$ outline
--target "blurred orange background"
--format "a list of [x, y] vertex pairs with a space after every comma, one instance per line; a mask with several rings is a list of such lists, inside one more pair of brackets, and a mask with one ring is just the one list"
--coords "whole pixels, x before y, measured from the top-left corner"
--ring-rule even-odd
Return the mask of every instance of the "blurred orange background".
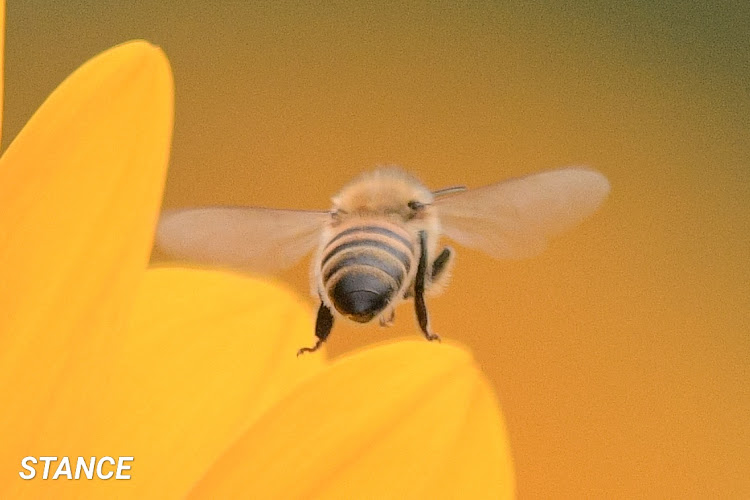
[[[160, 4], [84, 0], [55, 2], [7, 2], [4, 148], [52, 89], [87, 58], [122, 41], [140, 37], [162, 46], [171, 61], [176, 81], [176, 124], [164, 207], [216, 204], [248, 204], [292, 208], [327, 208], [330, 196], [358, 172], [383, 163], [401, 164], [434, 188], [461, 183], [476, 186], [543, 169], [583, 163], [604, 172], [612, 182], [612, 194], [600, 212], [574, 232], [557, 239], [543, 256], [521, 262], [497, 262], [470, 250], [459, 251], [453, 282], [446, 294], [429, 302], [433, 325], [442, 338], [468, 345], [497, 390], [507, 419], [521, 498], [568, 497], [750, 497], [750, 106], [750, 4], [699, 6], [677, 2], [621, 5], [578, 2], [561, 7], [479, 2], [461, 6], [452, 3], [342, 2], [324, 5], [241, 2], [167, 2]], [[418, 335], [411, 305], [403, 305], [391, 330], [336, 324], [328, 345], [333, 356], [389, 338]], [[308, 271], [303, 264], [281, 278], [307, 295]]]

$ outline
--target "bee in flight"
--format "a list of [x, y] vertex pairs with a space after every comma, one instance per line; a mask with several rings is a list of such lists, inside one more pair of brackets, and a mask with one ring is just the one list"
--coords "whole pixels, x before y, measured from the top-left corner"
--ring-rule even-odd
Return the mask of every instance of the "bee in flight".
[[458, 186], [432, 191], [415, 178], [397, 167], [385, 167], [362, 175], [347, 185], [332, 199], [333, 205], [330, 211], [309, 211], [246, 207], [212, 207], [174, 210], [162, 214], [156, 235], [157, 246], [172, 256], [197, 262], [263, 272], [271, 272], [290, 267], [317, 247], [312, 264], [312, 293], [320, 299], [315, 329], [317, 340], [313, 346], [300, 349], [297, 354], [315, 351], [326, 341], [336, 317], [346, 318], [363, 324], [377, 319], [382, 327], [392, 323], [396, 306], [403, 300], [413, 299], [419, 328], [428, 340], [440, 340], [430, 325], [425, 296], [439, 293], [447, 283], [454, 254], [450, 247], [438, 248], [439, 238], [444, 236], [464, 246], [480, 250], [495, 258], [521, 258], [536, 255], [544, 249], [548, 238], [576, 225], [594, 212], [609, 193], [609, 182], [601, 173], [581, 168], [566, 168], [538, 173], [474, 189]]

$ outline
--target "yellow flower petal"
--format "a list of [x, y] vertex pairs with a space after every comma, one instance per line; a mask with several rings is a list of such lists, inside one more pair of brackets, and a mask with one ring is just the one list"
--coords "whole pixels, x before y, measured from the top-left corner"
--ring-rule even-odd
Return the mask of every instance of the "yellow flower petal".
[[78, 456], [133, 456], [131, 479], [126, 481], [21, 481], [16, 475], [14, 492], [50, 498], [182, 498], [211, 465], [253, 421], [301, 380], [320, 370], [324, 359], [319, 355], [297, 358], [296, 350], [309, 342], [313, 330], [311, 310], [290, 292], [267, 283], [226, 273], [180, 269], [156, 269], [147, 272], [136, 300], [130, 325], [120, 336], [114, 354], [96, 375], [108, 381], [103, 391], [89, 396], [79, 409], [79, 418], [66, 422], [66, 439], [76, 444], [58, 453], [54, 436], [29, 453]]
[[514, 492], [513, 468], [503, 424], [491, 389], [466, 352], [459, 348], [422, 342], [401, 342], [371, 349], [344, 359], [298, 386], [290, 395], [268, 411], [212, 468], [191, 493], [193, 498], [231, 498], [240, 495], [251, 498], [510, 498]]
[[[98, 428], [80, 429], [81, 439], [90, 439], [98, 450], [135, 457], [131, 480], [113, 484], [97, 480], [85, 485], [87, 497], [182, 498], [226, 448], [270, 405], [276, 401], [300, 380], [318, 371], [323, 365], [322, 356], [296, 357], [297, 348], [309, 343], [313, 332], [312, 313], [307, 305], [284, 289], [264, 282], [225, 273], [178, 269], [158, 269], [147, 272], [135, 306], [131, 326], [121, 337], [110, 371], [106, 372], [110, 390], [99, 396], [87, 410], [100, 415]], [[83, 492], [79, 484], [72, 489], [76, 497]]]
[[[90, 393], [85, 383], [104, 383], [97, 378], [92, 363], [106, 353], [128, 311], [149, 254], [168, 156], [172, 122], [172, 80], [168, 63], [162, 51], [144, 42], [132, 42], [109, 50], [83, 65], [53, 92], [0, 159], [0, 305], [0, 391], [3, 410], [0, 414], [0, 471], [15, 471], [21, 458], [31, 452], [34, 443], [45, 443], [62, 432], [70, 418], [49, 419], [49, 415], [71, 413]], [[84, 381], [75, 389], [65, 380]]]

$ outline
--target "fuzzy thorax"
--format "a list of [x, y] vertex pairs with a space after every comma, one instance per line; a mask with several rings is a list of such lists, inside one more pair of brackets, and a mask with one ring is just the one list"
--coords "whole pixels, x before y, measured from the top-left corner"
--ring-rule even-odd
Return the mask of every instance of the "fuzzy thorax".
[[433, 202], [433, 194], [420, 181], [397, 167], [384, 167], [371, 172], [364, 173], [345, 186], [333, 199], [334, 210], [342, 214], [395, 215], [400, 216], [407, 221], [414, 211], [409, 207], [409, 202], [416, 202], [426, 206]]

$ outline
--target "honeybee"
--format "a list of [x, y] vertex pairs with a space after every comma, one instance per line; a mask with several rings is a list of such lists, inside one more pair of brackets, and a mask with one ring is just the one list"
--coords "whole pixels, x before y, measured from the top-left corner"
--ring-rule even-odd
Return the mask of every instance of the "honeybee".
[[382, 327], [393, 323], [395, 307], [404, 300], [413, 298], [418, 325], [428, 341], [440, 340], [430, 325], [425, 296], [439, 293], [447, 285], [455, 251], [448, 246], [438, 249], [439, 237], [444, 236], [464, 246], [477, 249], [495, 258], [520, 258], [534, 256], [544, 249], [549, 238], [580, 223], [598, 208], [609, 192], [609, 183], [602, 174], [585, 168], [566, 168], [538, 173], [474, 189], [458, 186], [432, 191], [414, 177], [397, 167], [384, 167], [361, 175], [343, 188], [332, 200], [332, 207], [328, 212], [245, 207], [215, 207], [184, 209], [165, 212], [159, 222], [156, 238], [157, 246], [172, 256], [197, 262], [270, 273], [290, 267], [317, 247], [311, 270], [311, 292], [320, 299], [315, 328], [316, 343], [298, 350], [298, 354], [317, 351], [328, 338], [336, 317], [362, 323], [378, 320]]

